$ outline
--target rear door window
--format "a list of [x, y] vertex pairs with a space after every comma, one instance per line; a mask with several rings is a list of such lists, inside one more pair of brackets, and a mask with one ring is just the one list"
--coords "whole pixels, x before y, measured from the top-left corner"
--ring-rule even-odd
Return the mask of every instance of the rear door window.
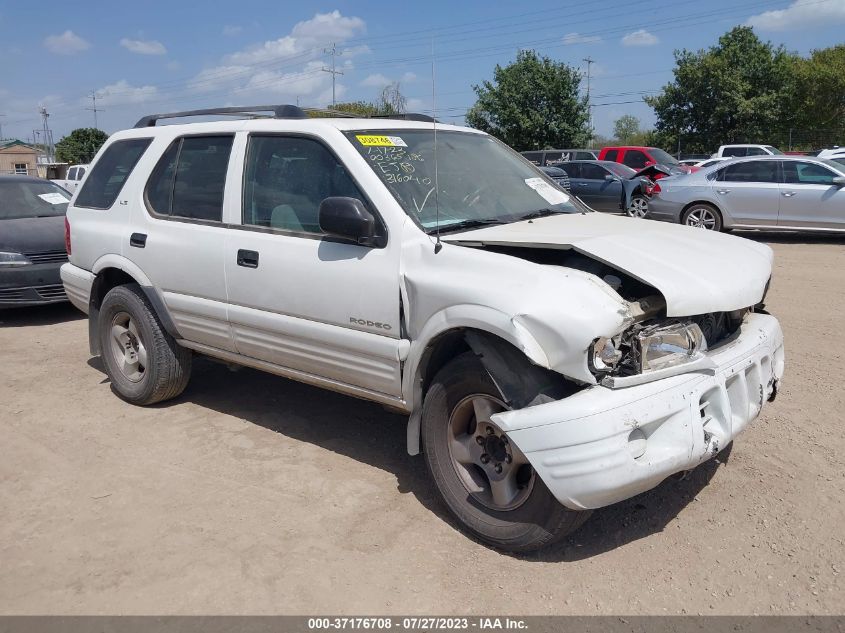
[[581, 163], [581, 178], [595, 180], [604, 180], [608, 172], [603, 167], [590, 163]]
[[604, 160], [615, 162], [617, 161], [618, 157], [618, 150], [616, 149], [612, 149], [607, 151], [605, 155]]
[[522, 152], [522, 154], [526, 159], [530, 161], [536, 165], [541, 165], [542, 163], [543, 152], [539, 151], [530, 151], [526, 152]]
[[559, 165], [557, 167], [563, 170], [567, 174], [569, 178], [581, 178], [581, 163], [568, 162], [566, 163], [562, 163]]
[[769, 183], [776, 183], [779, 181], [778, 174], [778, 161], [774, 160], [765, 161], [760, 160], [735, 163], [727, 166], [722, 172], [721, 180], [728, 182]]
[[569, 159], [563, 157], [563, 152], [557, 151], [546, 151], [544, 159], [544, 165], [555, 166], [564, 161]]
[[183, 137], [173, 142], [159, 161], [149, 179], [146, 190], [147, 203], [152, 211], [159, 215], [198, 220], [218, 222], [222, 221], [222, 213], [224, 189], [233, 135], [215, 136]]
[[747, 156], [752, 156], [767, 155], [767, 152], [763, 148], [755, 147], [748, 147], [747, 150]]
[[728, 147], [723, 150], [722, 156], [727, 157], [743, 157], [747, 155], [747, 148], [743, 147]]
[[127, 179], [140, 158], [151, 142], [149, 138], [116, 141], [109, 146], [94, 166], [90, 175], [83, 186], [75, 202], [75, 206], [96, 209], [109, 209], [114, 203]]

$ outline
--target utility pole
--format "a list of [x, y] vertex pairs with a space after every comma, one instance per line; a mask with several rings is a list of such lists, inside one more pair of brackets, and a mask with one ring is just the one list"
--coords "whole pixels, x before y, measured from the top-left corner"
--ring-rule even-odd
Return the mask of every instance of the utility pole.
[[[0, 122], [0, 140], [1, 142], [4, 138], [2, 131], [2, 122]], [[0, 117], [5, 117], [6, 115], [4, 114], [0, 114]]]
[[583, 59], [583, 61], [587, 63], [587, 89], [586, 94], [587, 98], [588, 112], [589, 126], [590, 132], [589, 147], [592, 148], [593, 144], [593, 132], [592, 109], [590, 98], [591, 78], [591, 65], [595, 62], [589, 57]]
[[52, 139], [51, 132], [49, 129], [48, 120], [49, 114], [45, 106], [39, 106], [39, 113], [42, 118], [42, 124], [43, 142], [46, 160], [49, 163], [54, 162], [53, 158]]
[[97, 108], [96, 103], [97, 96], [95, 91], [92, 89], [90, 96], [92, 103], [92, 107], [88, 108], [85, 108], [86, 110], [93, 111], [94, 119], [94, 128], [98, 130], [97, 112], [104, 112], [103, 108]]
[[332, 107], [336, 106], [335, 84], [337, 75], [342, 75], [345, 73], [336, 70], [336, 56], [343, 53], [337, 53], [335, 42], [330, 48], [323, 49], [325, 54], [331, 55], [331, 68], [323, 67], [321, 70], [332, 74]]

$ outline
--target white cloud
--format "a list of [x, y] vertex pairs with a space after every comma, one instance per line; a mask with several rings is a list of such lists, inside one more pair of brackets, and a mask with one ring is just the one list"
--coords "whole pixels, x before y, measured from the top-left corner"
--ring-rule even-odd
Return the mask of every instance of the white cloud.
[[407, 72], [402, 75], [401, 82], [406, 83], [411, 83], [417, 80], [417, 76], [415, 73], [411, 72]]
[[654, 35], [644, 29], [640, 29], [624, 36], [620, 42], [625, 46], [651, 46], [659, 43], [659, 39]]
[[122, 38], [119, 44], [131, 52], [143, 55], [163, 55], [167, 52], [166, 48], [161, 42], [154, 40], [135, 40], [127, 38]]
[[52, 35], [45, 38], [43, 44], [50, 51], [57, 54], [66, 55], [70, 55], [89, 49], [91, 44], [70, 30], [67, 30], [60, 35]]
[[587, 36], [574, 32], [565, 34], [561, 42], [565, 45], [584, 44], [592, 44], [599, 43], [603, 40], [598, 36]]
[[381, 73], [376, 74], [372, 74], [365, 78], [361, 83], [362, 86], [378, 87], [380, 88], [386, 86], [393, 81]]
[[827, 0], [823, 2], [816, 0], [796, 0], [785, 9], [771, 10], [752, 16], [747, 20], [746, 25], [765, 31], [777, 31], [796, 30], [818, 26], [845, 23], [845, 0]]
[[134, 86], [130, 84], [124, 79], [115, 83], [102, 87], [96, 91], [98, 98], [104, 105], [113, 104], [130, 104], [146, 102], [158, 97], [158, 89], [154, 86]]
[[[320, 70], [329, 63], [323, 49], [334, 41], [338, 52], [336, 62], [345, 72], [353, 70], [351, 59], [370, 50], [365, 46], [343, 47], [344, 42], [365, 32], [365, 22], [359, 18], [343, 16], [338, 10], [330, 13], [317, 14], [311, 19], [297, 23], [288, 35], [251, 46], [224, 56], [219, 65], [204, 69], [189, 82], [189, 87], [193, 92], [206, 93], [224, 91], [237, 96], [237, 100], [265, 96], [280, 100], [285, 99], [295, 102], [298, 97], [304, 105], [324, 105], [331, 100], [331, 75]], [[337, 78], [336, 92], [338, 99], [346, 89]]]
[[222, 35], [229, 37], [233, 37], [238, 35], [243, 32], [243, 27], [238, 25], [225, 25], [222, 30]]

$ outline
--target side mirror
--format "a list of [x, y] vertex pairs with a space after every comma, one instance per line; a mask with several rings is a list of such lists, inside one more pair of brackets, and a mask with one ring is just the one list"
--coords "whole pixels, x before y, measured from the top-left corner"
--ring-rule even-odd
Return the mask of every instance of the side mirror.
[[832, 183], [837, 186], [841, 187], [845, 186], [845, 176], [838, 176], [833, 178]]
[[611, 182], [616, 181], [621, 179], [618, 176], [610, 174], [605, 175], [605, 180]]
[[369, 246], [376, 245], [376, 221], [374, 217], [366, 208], [363, 202], [357, 198], [343, 197], [328, 197], [321, 202], [319, 209], [319, 226], [326, 234], [353, 240], [359, 244]]

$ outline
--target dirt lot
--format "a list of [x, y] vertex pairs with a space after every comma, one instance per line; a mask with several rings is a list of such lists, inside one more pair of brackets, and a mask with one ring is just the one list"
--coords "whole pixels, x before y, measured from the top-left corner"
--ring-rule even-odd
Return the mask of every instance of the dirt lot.
[[739, 440], [726, 464], [705, 464], [684, 481], [668, 481], [653, 491], [594, 514], [586, 526], [558, 547], [525, 558], [502, 555], [457, 532], [426, 478], [423, 461], [404, 454], [404, 419], [372, 405], [250, 370], [234, 372], [211, 361], [197, 361], [190, 387], [180, 399], [152, 409], [134, 408], [113, 396], [99, 362], [88, 355], [86, 321], [70, 307], [0, 312], [0, 614], [416, 613], [485, 614], [841, 613], [845, 598], [845, 511], [845, 399], [840, 378], [845, 361], [845, 285], [845, 239], [773, 238], [777, 265], [768, 307], [782, 320], [787, 340], [787, 376], [780, 396]]

